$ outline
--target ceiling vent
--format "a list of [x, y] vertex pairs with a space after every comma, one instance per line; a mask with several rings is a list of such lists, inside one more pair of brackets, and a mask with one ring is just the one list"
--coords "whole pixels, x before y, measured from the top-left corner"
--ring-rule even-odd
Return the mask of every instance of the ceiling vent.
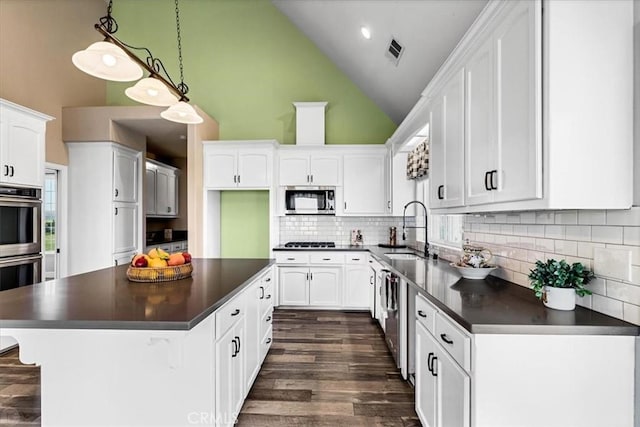
[[396, 65], [397, 65], [399, 61], [404, 50], [403, 46], [393, 37], [392, 37], [386, 52], [386, 56]]

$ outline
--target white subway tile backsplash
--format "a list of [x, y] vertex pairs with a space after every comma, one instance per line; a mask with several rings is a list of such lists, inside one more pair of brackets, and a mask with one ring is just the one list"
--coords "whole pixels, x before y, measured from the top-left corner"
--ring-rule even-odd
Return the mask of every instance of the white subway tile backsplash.
[[640, 305], [631, 304], [627, 303], [623, 303], [623, 319], [628, 322], [638, 325], [640, 325]]
[[534, 251], [530, 250], [528, 251], [527, 252], [527, 261], [535, 264], [536, 261], [543, 261], [543, 262], [547, 260], [545, 253], [538, 251]]
[[535, 212], [521, 212], [520, 215], [520, 223], [525, 224], [535, 224], [536, 220], [536, 216]]
[[573, 256], [577, 256], [577, 242], [564, 240], [555, 240], [555, 253], [565, 255]]
[[523, 236], [527, 236], [527, 226], [525, 225], [514, 225], [513, 232], [516, 235]]
[[640, 227], [640, 207], [635, 207], [625, 210], [606, 210], [606, 223], [609, 225], [623, 225]]
[[539, 212], [536, 212], [536, 221], [535, 219], [536, 224], [554, 224], [555, 220], [555, 216], [553, 212], [550, 212], [543, 211]]
[[534, 249], [535, 247], [535, 239], [531, 237], [520, 237], [519, 240], [519, 247], [525, 249]]
[[631, 261], [632, 265], [636, 265], [640, 266], [640, 245], [636, 246], [606, 244], [606, 247], [609, 248], [621, 250], [627, 250], [631, 251], [632, 255], [632, 257]]
[[623, 318], [623, 302], [618, 300], [595, 294], [592, 297], [592, 308], [597, 311], [619, 319]]
[[570, 225], [565, 227], [565, 237], [567, 240], [582, 241], [591, 241], [591, 226], [586, 226]]
[[587, 284], [586, 287], [587, 289], [596, 294], [602, 295], [606, 295], [606, 283], [604, 279], [596, 277]]
[[623, 227], [613, 226], [592, 226], [592, 241], [604, 243], [623, 244]]
[[578, 224], [578, 218], [577, 211], [573, 210], [568, 211], [560, 211], [555, 213], [555, 224]]
[[640, 246], [640, 226], [633, 227], [625, 226], [623, 230], [623, 243], [626, 245], [633, 245]]
[[546, 225], [545, 228], [545, 236], [543, 236], [547, 238], [558, 239], [564, 239], [565, 237], [565, 226], [557, 225]]
[[606, 295], [612, 298], [630, 303], [636, 304], [640, 304], [640, 286], [630, 286], [626, 284], [611, 280], [606, 280]]
[[581, 297], [577, 295], [576, 296], [576, 305], [577, 305], [591, 309], [592, 307], [592, 296], [590, 295], [586, 295]]
[[527, 228], [527, 235], [530, 237], [535, 237], [539, 238], [540, 237], [544, 237], [544, 226], [542, 225], [528, 225]]
[[496, 223], [503, 224], [507, 222], [507, 214], [505, 213], [498, 213], [494, 215], [495, 224]]
[[529, 281], [527, 275], [524, 274], [519, 272], [514, 272], [513, 275], [513, 282], [519, 285], [527, 287], [531, 285]]
[[507, 223], [514, 224], [518, 224], [522, 221], [521, 220], [520, 214], [516, 214], [518, 213], [514, 214], [507, 214]]
[[627, 281], [631, 281], [631, 252], [629, 251], [606, 248], [594, 248], [594, 273], [599, 276]]
[[579, 210], [578, 213], [578, 223], [585, 225], [602, 225], [606, 224], [606, 211]]
[[535, 240], [535, 249], [539, 251], [549, 252], [553, 252], [555, 248], [554, 240], [550, 239], [544, 239], [538, 238], [536, 239]]
[[601, 243], [578, 242], [578, 256], [593, 259], [594, 257], [594, 248], [598, 247], [603, 248], [605, 247], [605, 244]]
[[513, 234], [514, 230], [513, 227], [514, 226], [510, 224], [506, 225], [504, 224], [500, 226], [500, 233], [503, 234]]

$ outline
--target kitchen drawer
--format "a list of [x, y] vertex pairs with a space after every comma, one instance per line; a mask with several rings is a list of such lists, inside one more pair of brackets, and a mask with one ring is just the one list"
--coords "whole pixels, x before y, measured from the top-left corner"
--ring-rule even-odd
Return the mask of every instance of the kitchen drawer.
[[260, 349], [260, 360], [263, 361], [267, 354], [272, 343], [273, 339], [273, 331], [272, 327], [269, 327], [265, 334], [263, 336], [261, 340]]
[[435, 322], [437, 310], [421, 295], [417, 295], [415, 303], [415, 316], [416, 320], [422, 324], [430, 333], [435, 335]]
[[259, 332], [262, 337], [267, 331], [269, 329], [272, 327], [273, 317], [273, 312], [272, 308], [270, 308], [262, 315], [261, 319], [260, 328]]
[[345, 263], [351, 265], [361, 265], [368, 264], [368, 254], [364, 252], [347, 252], [345, 256]]
[[440, 344], [456, 361], [465, 371], [470, 371], [470, 360], [471, 338], [467, 335], [449, 319], [445, 317], [440, 313], [436, 313], [435, 326], [435, 338]]
[[183, 242], [175, 242], [171, 243], [171, 252], [173, 253], [178, 252], [182, 252], [183, 250]]
[[301, 251], [297, 252], [286, 252], [276, 251], [275, 254], [276, 259], [276, 263], [281, 264], [308, 264], [309, 260], [309, 254]]
[[273, 284], [271, 282], [261, 284], [259, 291], [261, 292], [259, 296], [260, 300], [260, 315], [264, 315], [265, 312], [272, 310], [274, 301]]
[[311, 253], [309, 259], [311, 264], [338, 264], [342, 265], [345, 261], [345, 257], [344, 253], [340, 252], [318, 252], [314, 253]]
[[242, 294], [235, 297], [217, 310], [215, 315], [216, 333], [216, 340], [220, 337], [239, 320], [241, 320], [245, 313], [245, 308], [244, 303], [246, 295]]

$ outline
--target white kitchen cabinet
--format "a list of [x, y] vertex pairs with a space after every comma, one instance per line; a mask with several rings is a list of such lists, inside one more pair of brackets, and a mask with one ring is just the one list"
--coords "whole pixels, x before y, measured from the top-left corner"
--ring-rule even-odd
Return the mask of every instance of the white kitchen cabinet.
[[309, 269], [309, 278], [308, 282], [309, 290], [309, 297], [308, 304], [312, 306], [328, 306], [335, 307], [341, 305], [341, 285], [342, 287], [341, 274], [342, 268], [338, 267], [316, 267], [314, 266]]
[[430, 177], [430, 208], [451, 207], [462, 206], [464, 202], [464, 172], [463, 163], [464, 141], [464, 69], [454, 71], [445, 82], [441, 90], [437, 92], [430, 102]]
[[373, 291], [371, 283], [371, 269], [368, 264], [368, 255], [365, 253], [354, 253], [348, 252], [346, 259], [346, 263], [344, 268], [343, 299], [343, 306], [349, 308], [372, 308], [370, 301]]
[[280, 305], [289, 306], [325, 306], [338, 307], [341, 303], [341, 267], [279, 267], [279, 282], [280, 288], [279, 299]]
[[279, 186], [286, 186], [307, 185], [318, 186], [336, 186], [341, 185], [340, 174], [341, 156], [324, 153], [318, 150], [313, 151], [305, 150], [301, 150], [296, 147], [292, 147], [291, 150], [281, 149], [279, 156]]
[[[439, 313], [421, 296], [417, 296], [415, 317], [416, 331], [415, 363], [416, 367], [415, 377], [416, 389], [415, 397], [416, 411], [423, 425], [431, 427], [464, 426], [470, 426], [471, 397], [470, 376], [457, 362], [469, 365], [470, 358], [467, 346], [467, 337]], [[433, 324], [434, 318], [436, 323], [435, 332]], [[438, 322], [444, 326], [438, 329]], [[431, 333], [436, 332], [437, 340]]]
[[215, 364], [216, 368], [216, 390], [215, 394], [216, 404], [217, 425], [233, 426], [240, 411], [245, 397], [244, 388], [244, 316], [240, 316], [235, 324], [216, 340], [215, 348], [216, 352]]
[[[404, 206], [411, 201], [416, 200], [416, 188], [415, 181], [407, 177], [407, 168], [408, 152], [397, 152], [391, 158], [391, 202], [388, 207], [391, 216], [398, 217], [403, 216], [404, 212]], [[407, 208], [406, 216], [415, 216], [416, 208], [414, 204]]]
[[203, 166], [205, 187], [209, 189], [263, 189], [271, 187], [272, 175], [273, 142], [249, 142], [245, 141], [231, 142], [204, 142], [204, 162]]
[[177, 184], [178, 176], [175, 170], [169, 168], [161, 167], [156, 170], [156, 216], [165, 216], [174, 217], [178, 215], [177, 190]]
[[44, 179], [45, 141], [46, 123], [51, 117], [10, 102], [0, 98], [0, 183], [22, 186], [42, 187]]
[[466, 65], [467, 112], [465, 129], [466, 133], [466, 204], [470, 205], [538, 198], [542, 197], [542, 143], [537, 117], [541, 72], [534, 64], [540, 50], [540, 14], [535, 2], [513, 2], [496, 22], [494, 31], [486, 35], [478, 45]]
[[155, 215], [156, 211], [156, 173], [155, 169], [150, 169], [148, 164], [145, 173], [145, 213], [147, 216], [151, 216]]
[[140, 251], [142, 244], [142, 214], [139, 204], [141, 191], [142, 173], [140, 166], [141, 153], [117, 144], [95, 142], [85, 143], [67, 143], [69, 154], [69, 221], [72, 225], [69, 229], [69, 274], [76, 274], [108, 267], [114, 265], [114, 260], [132, 251]]
[[342, 215], [361, 215], [370, 216], [377, 215], [381, 216], [387, 214], [389, 202], [388, 195], [388, 179], [386, 150], [375, 152], [372, 147], [370, 153], [352, 154], [345, 154], [343, 161], [343, 198]]
[[114, 202], [123, 202], [136, 203], [138, 200], [138, 167], [139, 157], [137, 153], [132, 151], [116, 149], [113, 152], [113, 198]]

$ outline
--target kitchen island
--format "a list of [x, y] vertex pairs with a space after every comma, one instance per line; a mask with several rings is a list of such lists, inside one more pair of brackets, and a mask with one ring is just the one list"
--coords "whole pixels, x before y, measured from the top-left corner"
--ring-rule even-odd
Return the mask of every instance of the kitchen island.
[[[262, 361], [265, 350], [244, 337], [243, 327], [234, 326], [234, 322], [256, 328], [248, 323], [261, 315], [252, 299], [265, 301], [271, 294], [264, 291], [269, 284], [271, 259], [193, 259], [193, 277], [177, 281], [154, 284], [130, 282], [126, 276], [127, 266], [114, 267], [16, 289], [0, 293], [0, 334], [17, 338], [20, 348], [20, 360], [24, 363], [34, 363], [41, 366], [41, 401], [43, 425], [144, 425], [233, 424], [233, 414], [225, 409], [226, 397], [215, 391], [222, 385], [219, 377], [233, 381], [235, 368], [221, 364], [225, 359], [218, 350], [229, 346], [219, 340], [233, 330], [233, 359]], [[237, 390], [223, 390], [229, 394], [240, 394], [244, 400], [245, 384], [236, 384]], [[248, 355], [254, 349], [256, 357]]]

